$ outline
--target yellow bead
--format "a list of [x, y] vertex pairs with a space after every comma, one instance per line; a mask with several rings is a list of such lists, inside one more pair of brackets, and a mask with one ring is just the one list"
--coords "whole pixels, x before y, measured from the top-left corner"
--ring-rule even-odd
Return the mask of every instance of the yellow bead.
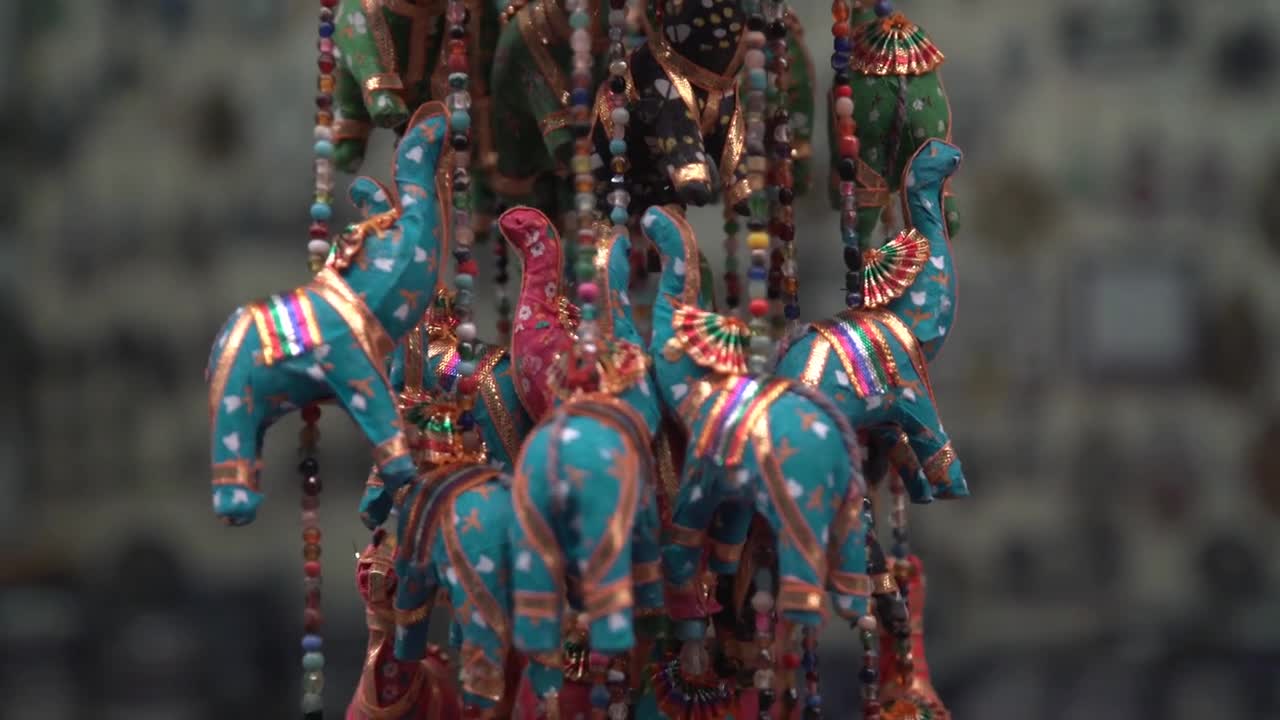
[[769, 248], [769, 237], [767, 233], [760, 231], [755, 231], [748, 234], [747, 243], [749, 248], [753, 250], [763, 250]]
[[590, 160], [589, 156], [582, 156], [580, 155], [573, 158], [571, 164], [572, 171], [577, 174], [586, 174], [591, 173]]

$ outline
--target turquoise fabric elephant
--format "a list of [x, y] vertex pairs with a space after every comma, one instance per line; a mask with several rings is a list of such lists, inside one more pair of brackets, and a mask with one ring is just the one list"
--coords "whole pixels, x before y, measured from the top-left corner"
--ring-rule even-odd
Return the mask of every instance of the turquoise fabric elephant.
[[955, 302], [955, 287], [945, 230], [938, 215], [945, 182], [962, 161], [959, 149], [936, 138], [923, 144], [907, 165], [904, 176], [909, 214], [919, 227], [905, 231], [878, 250], [869, 251], [868, 277], [890, 278], [877, 284], [864, 309], [846, 310], [832, 319], [816, 323], [785, 350], [775, 372], [796, 379], [832, 398], [852, 426], [872, 431], [878, 442], [893, 449], [891, 459], [900, 469], [913, 463], [905, 450], [908, 445], [923, 471], [903, 473], [909, 493], [916, 502], [967, 496], [969, 492], [960, 463], [938, 416], [926, 364], [950, 328]]
[[[561, 650], [564, 612], [571, 606], [586, 617], [591, 651], [612, 655], [630, 652], [636, 645], [635, 616], [662, 607], [659, 556], [660, 517], [656, 494], [657, 478], [652, 442], [662, 415], [625, 294], [629, 270], [629, 242], [624, 231], [611, 231], [602, 238], [595, 260], [601, 285], [600, 349], [603, 390], [566, 399], [552, 393], [556, 405], [525, 440], [511, 491], [516, 521], [510, 528], [515, 562], [513, 585], [515, 595], [514, 646], [529, 657], [528, 675], [536, 696], [546, 698], [561, 688], [564, 678]], [[528, 268], [544, 261], [559, 268], [560, 240], [550, 220], [538, 210], [517, 207], [499, 218], [499, 229]], [[527, 371], [518, 348], [525, 347], [517, 327], [512, 340], [519, 375]], [[536, 373], [546, 384], [557, 385], [554, 360]]]
[[383, 523], [392, 507], [392, 493], [416, 475], [395, 394], [386, 373], [388, 355], [420, 319], [437, 281], [437, 259], [444, 232], [442, 209], [448, 201], [447, 178], [437, 178], [447, 126], [446, 110], [441, 103], [426, 103], [414, 116], [393, 161], [396, 210], [360, 224], [340, 239], [327, 265], [305, 286], [238, 308], [219, 333], [212, 350], [207, 372], [212, 437], [214, 513], [230, 524], [251, 523], [263, 498], [260, 485], [261, 445], [268, 426], [291, 410], [321, 401], [336, 400], [375, 446], [374, 457], [383, 485], [371, 487], [361, 502], [361, 517], [371, 528]]
[[777, 607], [791, 623], [817, 626], [825, 615], [822, 589], [829, 590], [838, 614], [851, 619], [865, 613], [870, 589], [861, 509], [865, 488], [855, 432], [832, 402], [814, 390], [786, 378], [746, 375], [747, 328], [739, 321], [714, 314], [699, 305], [700, 275], [693, 269], [698, 247], [691, 228], [680, 214], [655, 206], [644, 214], [641, 227], [660, 252], [663, 262], [650, 351], [662, 400], [688, 430], [688, 447], [669, 540], [662, 549], [669, 615], [678, 620], [705, 618], [709, 610], [695, 587], [706, 548], [711, 548], [710, 569], [723, 575], [736, 572], [740, 550], [755, 514], [767, 521], [777, 542], [778, 571], [782, 579], [776, 594]]
[[508, 477], [489, 465], [452, 465], [431, 470], [414, 481], [397, 507], [397, 546], [394, 566], [398, 580], [394, 603], [396, 624], [395, 655], [399, 661], [419, 661], [425, 657], [430, 615], [438, 596], [445, 593], [454, 611], [454, 632], [462, 671], [461, 682], [465, 717], [473, 717], [471, 709], [496, 718], [499, 706], [510, 701], [514, 690], [507, 686], [507, 667], [510, 660], [512, 603], [511, 584], [512, 552], [507, 530], [514, 523]]

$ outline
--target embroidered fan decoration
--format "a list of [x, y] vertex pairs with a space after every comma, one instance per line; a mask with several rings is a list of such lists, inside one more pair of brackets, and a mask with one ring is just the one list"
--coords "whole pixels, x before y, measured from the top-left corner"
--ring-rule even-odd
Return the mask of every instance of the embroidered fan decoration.
[[925, 34], [923, 30], [900, 13], [894, 13], [885, 18], [868, 22], [856, 31], [851, 69], [867, 75], [884, 76], [902, 76], [921, 75], [932, 71], [945, 61], [944, 55]]
[[913, 228], [903, 230], [881, 247], [863, 251], [862, 287], [864, 298], [864, 307], [873, 308], [885, 305], [900, 297], [908, 289], [929, 258], [929, 243], [927, 238]]
[[750, 331], [746, 324], [738, 319], [721, 315], [692, 306], [676, 303], [672, 320], [673, 336], [664, 349], [666, 357], [674, 362], [682, 354], [687, 354], [697, 365], [720, 373], [733, 374], [747, 374], [747, 354], [750, 336]]

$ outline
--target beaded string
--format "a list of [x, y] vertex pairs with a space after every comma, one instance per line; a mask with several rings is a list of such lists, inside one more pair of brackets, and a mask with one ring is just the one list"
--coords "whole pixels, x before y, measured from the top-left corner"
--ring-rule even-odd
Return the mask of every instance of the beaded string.
[[317, 65], [318, 69], [314, 139], [314, 196], [310, 211], [311, 223], [309, 228], [308, 265], [313, 272], [320, 271], [330, 250], [330, 233], [329, 222], [332, 217], [334, 174], [332, 158], [334, 150], [332, 128], [335, 79], [333, 74], [336, 64], [333, 52], [334, 10], [338, 0], [320, 0], [317, 49], [318, 53]]
[[769, 64], [773, 81], [768, 90], [771, 108], [770, 127], [770, 150], [768, 171], [772, 216], [769, 228], [774, 247], [771, 251], [768, 296], [776, 308], [771, 322], [771, 332], [775, 341], [799, 319], [798, 284], [794, 245], [795, 232], [794, 217], [794, 182], [792, 148], [792, 132], [788, 107], [788, 93], [790, 86], [790, 65], [785, 18], [786, 4], [783, 0], [772, 0], [767, 5], [768, 14]]
[[459, 406], [458, 426], [463, 436], [464, 445], [473, 446], [477, 441], [474, 432], [476, 425], [471, 406], [476, 388], [476, 344], [477, 330], [473, 320], [473, 290], [478, 267], [473, 255], [474, 238], [470, 168], [471, 158], [471, 107], [467, 26], [471, 19], [465, 0], [449, 0], [446, 12], [448, 43], [447, 65], [450, 90], [446, 100], [449, 111], [450, 141], [453, 150], [451, 175], [452, 191], [452, 211], [451, 222], [455, 268], [454, 315], [457, 323], [456, 327], [458, 362], [456, 383], [445, 388], [455, 396]]
[[773, 653], [776, 623], [774, 585], [772, 572], [774, 558], [769, 548], [763, 546], [758, 550], [757, 569], [755, 576], [755, 590], [751, 599], [755, 622], [755, 638], [757, 650], [756, 666], [752, 684], [758, 696], [758, 720], [768, 720], [773, 717], [772, 707], [776, 699], [774, 660]]
[[[318, 423], [321, 413], [319, 406], [312, 404], [301, 409], [303, 424], [299, 438], [299, 448], [302, 497], [300, 519], [302, 523], [304, 592], [302, 655], [302, 694], [300, 707], [304, 720], [321, 720], [323, 713], [324, 663], [322, 630], [321, 587], [322, 582], [321, 549], [321, 533], [318, 516], [321, 488], [317, 450], [320, 434]], [[314, 196], [310, 211], [311, 222], [307, 247], [309, 269], [319, 272], [330, 252], [329, 221], [332, 217], [333, 169], [333, 96], [336, 80], [333, 74], [336, 64], [333, 53], [334, 9], [338, 0], [321, 0], [318, 16], [317, 66], [318, 70], [313, 152]]]
[[[909, 602], [909, 589], [916, 569], [909, 560], [910, 551], [909, 534], [907, 524], [907, 496], [902, 478], [897, 472], [890, 472], [890, 490], [892, 498], [890, 525], [893, 541], [891, 549], [893, 574], [903, 600]], [[899, 686], [905, 688], [910, 687], [914, 668], [914, 661], [910, 633], [905, 633], [894, 637], [894, 647], [895, 669], [898, 676]]]
[[746, 53], [744, 61], [744, 79], [739, 88], [745, 88], [744, 97], [746, 140], [746, 164], [750, 188], [747, 243], [750, 254], [747, 285], [750, 317], [748, 324], [752, 332], [749, 350], [748, 366], [752, 373], [763, 373], [767, 367], [772, 343], [768, 335], [767, 262], [770, 240], [767, 231], [768, 198], [765, 189], [766, 155], [765, 140], [765, 121], [767, 76], [765, 68], [766, 22], [761, 10], [760, 0], [746, 0], [742, 7], [747, 14]]
[[[862, 280], [862, 255], [857, 227], [856, 174], [860, 145], [853, 116], [854, 107], [850, 82], [851, 40], [852, 31], [850, 8], [845, 0], [833, 0], [831, 8], [833, 44], [831, 65], [835, 74], [832, 92], [835, 114], [835, 133], [838, 155], [839, 192], [841, 204], [840, 223], [844, 262], [846, 267], [845, 284], [845, 303], [848, 308], [857, 308], [863, 305]], [[854, 10], [861, 9], [861, 4], [855, 0]]]
[[728, 314], [737, 316], [741, 298], [741, 276], [739, 272], [738, 246], [739, 242], [738, 234], [740, 227], [737, 215], [731, 206], [725, 204], [724, 209], [724, 226], [725, 238], [724, 242], [725, 260], [724, 270], [725, 300]]
[[319, 406], [312, 404], [302, 409], [303, 428], [300, 433], [300, 462], [298, 468], [302, 478], [301, 520], [303, 545], [305, 602], [303, 621], [304, 626], [302, 666], [303, 670], [301, 708], [304, 720], [320, 720], [323, 714], [324, 660], [321, 630], [323, 622], [321, 607], [322, 568], [321, 563], [321, 532], [318, 518], [321, 484], [316, 456], [320, 433], [317, 425], [321, 414]]
[[613, 127], [609, 145], [611, 177], [607, 201], [610, 207], [609, 218], [615, 227], [625, 227], [629, 219], [630, 196], [627, 187], [626, 173], [630, 168], [627, 152], [626, 133], [629, 117], [626, 82], [628, 67], [625, 42], [628, 26], [627, 0], [610, 0], [610, 10], [608, 18], [609, 54], [609, 64], [608, 99]]

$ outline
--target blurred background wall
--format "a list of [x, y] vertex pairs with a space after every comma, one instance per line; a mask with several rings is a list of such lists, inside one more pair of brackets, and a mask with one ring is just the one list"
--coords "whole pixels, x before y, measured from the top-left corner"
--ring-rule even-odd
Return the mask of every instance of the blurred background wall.
[[[934, 386], [974, 490], [972, 500], [913, 508], [914, 544], [929, 565], [929, 655], [940, 689], [959, 719], [1280, 717], [1280, 282], [1280, 5], [1271, 0], [899, 0], [950, 57], [944, 72], [966, 161], [954, 184], [965, 218], [956, 246], [962, 283], [960, 325], [936, 365]], [[235, 304], [305, 280], [315, 2], [300, 0], [8, 0], [0, 5], [0, 313], [5, 331], [0, 358], [0, 718], [280, 718], [296, 714], [301, 595], [294, 417], [273, 429], [268, 440], [265, 510], [253, 526], [233, 530], [217, 525], [209, 509], [204, 365], [213, 333]], [[365, 632], [352, 576], [354, 548], [367, 540], [353, 512], [369, 458], [346, 421], [331, 414], [322, 421], [329, 707], [346, 707], [361, 660]], [[817, 193], [802, 202], [798, 237], [805, 313], [814, 318], [840, 306], [835, 216]], [[795, 0], [826, 87], [828, 2]], [[853, 636], [833, 626], [826, 644], [827, 694], [851, 702], [857, 684], [835, 671]], [[385, 178], [391, 142], [383, 136], [365, 171]], [[707, 246], [720, 247], [718, 213], [696, 217]]]

